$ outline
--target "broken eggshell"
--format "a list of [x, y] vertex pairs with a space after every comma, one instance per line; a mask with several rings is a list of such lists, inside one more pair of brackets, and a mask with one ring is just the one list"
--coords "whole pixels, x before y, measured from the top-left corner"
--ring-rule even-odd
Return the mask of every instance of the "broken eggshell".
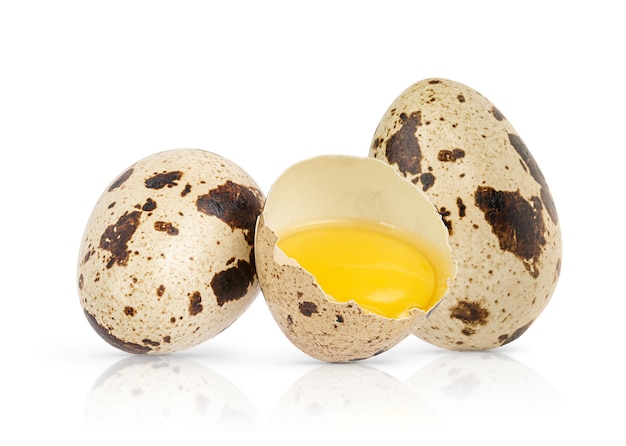
[[458, 265], [458, 274], [445, 299], [425, 322], [416, 331], [416, 335], [429, 343], [452, 350], [485, 350], [505, 345], [520, 337], [536, 319], [548, 303], [555, 289], [561, 266], [561, 232], [554, 202], [540, 168], [512, 125], [494, 105], [473, 89], [454, 81], [443, 79], [425, 79], [409, 87], [389, 107], [376, 129], [370, 150], [370, 156], [385, 161], [427, 194], [439, 211], [448, 229], [452, 253]]
[[138, 161], [123, 172], [106, 188], [95, 206], [87, 223], [81, 245], [77, 275], [80, 303], [89, 322], [96, 332], [110, 344], [126, 352], [150, 354], [175, 352], [194, 346], [216, 335], [226, 328], [244, 312], [259, 292], [254, 263], [253, 245], [255, 224], [264, 202], [263, 194], [250, 176], [234, 163], [214, 153], [195, 149], [178, 149], [158, 153]]
[[[446, 229], [436, 210], [423, 193], [402, 178], [387, 164], [374, 159], [343, 156], [321, 156], [296, 164], [283, 173], [272, 186], [257, 225], [255, 240], [256, 264], [262, 291], [271, 313], [282, 331], [295, 346], [313, 358], [329, 362], [343, 362], [365, 359], [388, 350], [413, 332], [426, 318], [429, 310], [411, 309], [406, 317], [388, 318], [364, 310], [354, 301], [338, 302], [322, 290], [314, 276], [300, 266], [297, 261], [287, 256], [277, 245], [278, 238], [292, 227], [319, 221], [331, 221], [340, 219], [367, 220], [402, 228], [424, 241], [442, 257], [445, 268], [444, 285], [454, 277], [455, 266], [450, 254]], [[446, 285], [439, 296], [435, 296], [434, 306], [445, 293]]]

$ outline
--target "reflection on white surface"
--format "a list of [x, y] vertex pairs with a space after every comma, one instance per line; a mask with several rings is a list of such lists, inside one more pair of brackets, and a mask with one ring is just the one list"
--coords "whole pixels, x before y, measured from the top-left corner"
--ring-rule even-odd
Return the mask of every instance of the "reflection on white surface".
[[293, 384], [281, 398], [270, 417], [269, 424], [293, 427], [322, 427], [326, 428], [385, 427], [411, 425], [417, 427], [437, 427], [439, 422], [433, 410], [405, 384], [393, 377], [379, 370], [355, 364], [327, 364], [319, 367], [307, 373]]
[[514, 423], [516, 419], [533, 420], [545, 422], [546, 416], [556, 414], [560, 407], [560, 398], [549, 382], [532, 369], [504, 354], [493, 352], [456, 352], [429, 363], [414, 374], [408, 381], [408, 385], [435, 410], [446, 424], [487, 425], [506, 425]]
[[103, 424], [158, 423], [168, 421], [201, 422], [207, 426], [215, 425], [220, 427], [237, 426], [252, 426], [258, 422], [259, 415], [246, 396], [228, 380], [212, 371], [192, 361], [171, 356], [132, 356], [116, 363], [104, 372], [94, 384], [86, 399], [84, 413], [86, 420]]

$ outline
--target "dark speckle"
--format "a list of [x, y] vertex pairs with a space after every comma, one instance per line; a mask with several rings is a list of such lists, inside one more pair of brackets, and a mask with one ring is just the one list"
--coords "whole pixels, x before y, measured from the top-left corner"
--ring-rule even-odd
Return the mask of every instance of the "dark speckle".
[[158, 221], [153, 224], [156, 231], [165, 232], [169, 235], [178, 235], [179, 231], [173, 224], [169, 222]]
[[142, 343], [155, 347], [159, 346], [160, 344], [159, 342], [153, 341], [149, 339], [144, 339], [143, 338]]
[[85, 310], [84, 313], [93, 329], [107, 342], [111, 345], [119, 349], [128, 353], [143, 354], [150, 352], [152, 348], [148, 346], [124, 341], [111, 334], [108, 330], [101, 326], [91, 314]]
[[467, 301], [460, 301], [457, 305], [450, 309], [450, 317], [459, 320], [468, 326], [473, 327], [486, 324], [488, 320], [489, 312], [481, 306], [479, 302]]
[[260, 191], [250, 187], [228, 181], [224, 184], [219, 186], [212, 190], [207, 194], [198, 196], [196, 203], [198, 211], [218, 218], [230, 226], [232, 230], [239, 229], [244, 231], [246, 241], [253, 246], [256, 221], [262, 209], [262, 195]]
[[465, 97], [461, 94], [460, 93], [457, 97], [458, 101], [461, 103], [465, 103]]
[[530, 202], [524, 199], [519, 192], [498, 191], [490, 187], [479, 186], [475, 193], [475, 203], [484, 214], [486, 221], [491, 225], [492, 231], [498, 238], [500, 249], [510, 252], [523, 261], [526, 268], [532, 277], [536, 278], [539, 274], [537, 263], [546, 243], [544, 235], [546, 231], [541, 211], [541, 201], [536, 197], [532, 197]]
[[128, 169], [116, 179], [110, 186], [108, 190], [110, 192], [115, 189], [119, 187], [131, 176], [134, 171], [133, 167]]
[[318, 312], [317, 306], [314, 303], [310, 302], [303, 302], [299, 304], [299, 309], [301, 313], [305, 316], [309, 317], [313, 314]]
[[163, 342], [168, 343], [172, 342], [171, 341], [171, 336], [166, 336], [164, 337], [163, 338]]
[[534, 321], [530, 321], [530, 322], [514, 331], [510, 336], [506, 334], [502, 335], [498, 338], [500, 340], [501, 344], [501, 345], [505, 345], [517, 339], [523, 334], [525, 333], [530, 326]]
[[82, 274], [80, 274], [78, 281], [78, 286], [81, 291], [84, 285], [84, 278]]
[[343, 323], [344, 321], [344, 319], [342, 315], [337, 314], [336, 317], [336, 321], [339, 323]]
[[448, 231], [449, 235], [452, 235], [453, 232], [452, 221], [447, 218], [451, 215], [451, 212], [444, 207], [439, 208], [439, 213], [442, 219], [442, 220]]
[[190, 184], [186, 184], [186, 185], [182, 192], [181, 193], [181, 197], [184, 197], [191, 192], [191, 186]]
[[149, 198], [148, 198], [146, 202], [141, 208], [144, 211], [150, 212], [157, 208], [157, 204], [153, 199]]
[[465, 151], [456, 147], [455, 149], [451, 150], [442, 150], [438, 152], [438, 160], [442, 162], [454, 162], [458, 159], [465, 157]]
[[541, 187], [541, 198], [551, 219], [556, 223], [558, 222], [558, 217], [555, 205], [544, 176], [536, 162], [524, 143], [518, 135], [512, 133], [508, 135], [511, 144], [520, 156], [523, 162], [522, 166], [525, 168], [528, 167], [530, 174]]
[[439, 80], [433, 79], [435, 80], [431, 80], [427, 83], [432, 84], [438, 84], [442, 82]]
[[238, 260], [236, 265], [232, 267], [215, 274], [210, 283], [217, 300], [218, 305], [221, 307], [227, 302], [236, 300], [245, 296], [249, 287], [253, 282], [255, 277], [255, 269], [254, 265], [244, 260]]
[[456, 202], [457, 206], [459, 210], [459, 217], [461, 218], [465, 217], [466, 213], [466, 206], [463, 202], [461, 198], [462, 197], [457, 197]]
[[91, 249], [84, 255], [82, 263], [86, 263], [95, 252], [95, 250]]
[[421, 111], [416, 111], [407, 116], [405, 113], [400, 114], [401, 128], [386, 141], [386, 156], [389, 163], [397, 165], [400, 172], [407, 176], [421, 174], [421, 167], [422, 155], [416, 133], [421, 120]]
[[182, 172], [178, 171], [171, 171], [173, 172], [168, 172], [157, 174], [152, 177], [145, 180], [145, 184], [146, 188], [155, 189], [161, 189], [165, 187], [172, 187], [177, 185], [177, 181], [182, 177]]
[[130, 252], [127, 245], [138, 227], [141, 213], [140, 211], [135, 211], [129, 214], [127, 213], [120, 217], [118, 221], [113, 225], [108, 226], [101, 237], [99, 247], [110, 252], [111, 256], [105, 267], [110, 268], [116, 263], [121, 266], [126, 266]]
[[501, 121], [505, 119], [505, 116], [494, 106], [493, 106], [491, 111], [496, 120]]
[[157, 296], [162, 297], [164, 295], [165, 291], [165, 287], [162, 283], [156, 290], [156, 292]]
[[124, 309], [124, 314], [128, 316], [135, 316], [136, 312], [135, 308], [128, 306], [127, 305]]
[[189, 308], [189, 315], [194, 316], [198, 314], [203, 311], [202, 298], [201, 294], [199, 291], [195, 291], [194, 293], [190, 295]]
[[428, 172], [421, 174], [420, 179], [421, 181], [423, 186], [423, 190], [426, 191], [431, 187], [432, 187], [435, 181], [435, 177], [432, 173]]

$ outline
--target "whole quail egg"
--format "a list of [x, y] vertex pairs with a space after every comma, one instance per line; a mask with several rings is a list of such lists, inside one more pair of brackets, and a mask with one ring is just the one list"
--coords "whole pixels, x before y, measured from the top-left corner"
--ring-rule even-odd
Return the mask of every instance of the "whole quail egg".
[[129, 166], [108, 185], [98, 200], [86, 225], [80, 249], [77, 275], [80, 303], [89, 322], [96, 332], [110, 344], [126, 352], [148, 354], [167, 353], [189, 348], [215, 336], [236, 320], [249, 306], [259, 292], [253, 249], [255, 224], [264, 202], [264, 196], [252, 178], [232, 161], [213, 153], [197, 149], [176, 149], [153, 154]]
[[296, 164], [285, 171], [272, 186], [257, 224], [255, 250], [260, 285], [269, 308], [280, 329], [296, 347], [313, 358], [329, 362], [343, 362], [365, 359], [388, 350], [415, 331], [444, 295], [455, 272], [455, 265], [450, 253], [447, 230], [435, 208], [421, 191], [396, 173], [392, 167], [379, 160], [346, 156], [320, 156]]
[[455, 81], [434, 78], [420, 81], [406, 89], [390, 106], [382, 118], [375, 132], [369, 154], [392, 165], [401, 176], [409, 180], [426, 194], [435, 205], [447, 227], [453, 256], [458, 265], [458, 273], [446, 297], [414, 334], [433, 345], [453, 350], [483, 350], [502, 346], [520, 337], [538, 317], [548, 303], [555, 289], [560, 272], [562, 244], [560, 227], [555, 205], [546, 181], [538, 165], [519, 135], [501, 111], [487, 99], [471, 88]]

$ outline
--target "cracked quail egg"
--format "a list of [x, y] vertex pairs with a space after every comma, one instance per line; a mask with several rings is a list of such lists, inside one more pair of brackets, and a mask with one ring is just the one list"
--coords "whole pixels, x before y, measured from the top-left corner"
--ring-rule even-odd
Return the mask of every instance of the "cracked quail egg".
[[311, 357], [328, 362], [345, 362], [368, 358], [387, 350], [415, 331], [444, 295], [455, 272], [455, 265], [450, 253], [447, 231], [437, 211], [424, 194], [387, 164], [379, 160], [346, 156], [320, 156], [296, 164], [285, 171], [272, 186], [257, 224], [255, 240], [255, 253], [260, 285], [269, 309], [281, 330], [295, 346]]

